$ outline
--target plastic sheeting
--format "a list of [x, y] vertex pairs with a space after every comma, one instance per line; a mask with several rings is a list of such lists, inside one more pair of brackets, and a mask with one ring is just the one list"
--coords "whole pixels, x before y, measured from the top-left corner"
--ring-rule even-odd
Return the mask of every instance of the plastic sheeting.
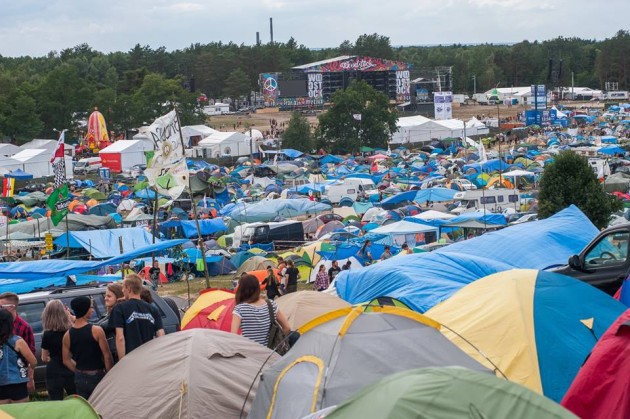
[[292, 218], [310, 214], [314, 215], [326, 211], [331, 210], [332, 206], [319, 202], [311, 201], [307, 199], [278, 199], [274, 200], [270, 200], [260, 201], [240, 208], [236, 208], [228, 215], [236, 221], [246, 223], [271, 221], [279, 217], [286, 218]]
[[335, 280], [339, 296], [353, 304], [369, 301], [377, 297], [386, 296], [398, 299], [417, 311], [424, 312], [446, 298], [465, 285], [482, 277], [505, 270], [517, 268], [543, 269], [552, 266], [565, 263], [570, 255], [578, 253], [599, 231], [577, 207], [572, 206], [547, 219], [513, 226], [472, 239], [452, 244], [432, 252], [415, 254], [387, 260], [357, 271], [341, 272]]
[[142, 227], [102, 230], [78, 231], [73, 231], [60, 235], [54, 242], [58, 247], [84, 248], [94, 257], [99, 259], [116, 256], [121, 254], [121, 244], [120, 240], [122, 237], [122, 252], [153, 244], [153, 238], [151, 234]]
[[105, 266], [114, 265], [129, 261], [143, 255], [153, 252], [157, 253], [169, 248], [186, 243], [186, 239], [164, 241], [142, 247], [103, 261], [78, 261], [57, 259], [23, 262], [10, 262], [0, 263], [0, 292], [9, 291], [19, 293], [29, 292], [35, 289], [55, 285], [64, 285], [67, 275], [75, 275], [97, 270]]
[[[220, 231], [227, 231], [228, 229], [224, 222], [220, 217], [216, 219], [211, 219], [199, 220], [200, 229], [202, 235], [211, 235]], [[184, 235], [188, 238], [197, 237], [198, 233], [195, 220], [191, 220], [189, 221], [181, 221], [181, 225]]]

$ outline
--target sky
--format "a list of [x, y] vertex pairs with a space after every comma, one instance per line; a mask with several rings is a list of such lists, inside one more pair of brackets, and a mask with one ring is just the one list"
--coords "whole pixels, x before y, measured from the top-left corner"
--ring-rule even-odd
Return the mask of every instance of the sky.
[[600, 40], [612, 37], [621, 29], [630, 30], [630, 0], [606, 0], [605, 4], [596, 0], [290, 0], [123, 0], [0, 0], [0, 56], [41, 56], [85, 43], [100, 52], [128, 51], [138, 44], [156, 49], [163, 46], [170, 51], [187, 47], [194, 43], [227, 42], [254, 44], [257, 30], [263, 43], [270, 41], [269, 18], [273, 17], [275, 42], [286, 42], [290, 37], [309, 48], [336, 47], [345, 40], [353, 42], [361, 35], [376, 33], [389, 37], [392, 45], [415, 45], [497, 43], [513, 43], [523, 41], [543, 41], [561, 36]]

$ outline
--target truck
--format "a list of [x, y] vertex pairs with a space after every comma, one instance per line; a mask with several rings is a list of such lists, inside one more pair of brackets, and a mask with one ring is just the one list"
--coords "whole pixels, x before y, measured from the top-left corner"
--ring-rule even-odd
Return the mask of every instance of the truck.
[[461, 214], [466, 212], [479, 211], [486, 211], [496, 213], [500, 213], [509, 208], [513, 208], [518, 212], [520, 205], [520, 191], [517, 189], [483, 189], [479, 190], [469, 190], [458, 192], [454, 195], [453, 199], [458, 206], [450, 212], [457, 214]]
[[583, 281], [611, 295], [615, 295], [630, 272], [630, 259], [628, 255], [628, 243], [630, 239], [630, 223], [625, 223], [604, 229], [578, 254], [570, 256], [566, 265], [549, 267], [545, 270], [570, 276]]
[[342, 198], [348, 197], [356, 202], [359, 197], [363, 197], [367, 198], [371, 195], [378, 193], [376, 186], [371, 179], [357, 178], [349, 178], [338, 183], [327, 185], [322, 195], [322, 199], [328, 199], [333, 204], [339, 204]]
[[472, 99], [478, 103], [479, 104], [483, 105], [487, 105], [488, 103], [488, 99], [485, 93], [477, 93], [473, 95]]
[[630, 95], [628, 91], [609, 91], [604, 94], [604, 100], [628, 100], [630, 97]]
[[259, 222], [246, 224], [236, 227], [233, 238], [233, 246], [238, 247], [242, 244], [251, 244], [274, 243], [274, 248], [292, 248], [302, 245], [305, 241], [305, 237], [303, 223], [297, 220], [288, 220], [277, 222]]

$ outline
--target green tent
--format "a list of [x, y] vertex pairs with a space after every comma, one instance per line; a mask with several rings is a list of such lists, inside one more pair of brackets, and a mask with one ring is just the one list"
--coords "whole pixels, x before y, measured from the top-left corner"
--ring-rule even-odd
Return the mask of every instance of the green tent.
[[[64, 401], [47, 401], [0, 405], [0, 412], [9, 415], [10, 418], [23, 419], [91, 419], [89, 418], [99, 419], [100, 417], [97, 413], [87, 401], [79, 396], [68, 396]], [[3, 417], [0, 413], [0, 417]]]
[[510, 418], [529, 419], [552, 418], [576, 418], [573, 414], [551, 400], [524, 387], [495, 376], [457, 367], [414, 369], [391, 375], [361, 390], [327, 414], [325, 419], [352, 418], [393, 418], [402, 419], [423, 417], [435, 419], [468, 418]]
[[367, 146], [364, 146], [360, 147], [360, 152], [365, 153], [374, 152], [375, 150], [376, 149]]

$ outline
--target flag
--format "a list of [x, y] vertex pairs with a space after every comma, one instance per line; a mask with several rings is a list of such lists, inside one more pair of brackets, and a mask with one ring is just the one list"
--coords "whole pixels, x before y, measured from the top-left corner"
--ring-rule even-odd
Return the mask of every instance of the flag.
[[160, 194], [167, 195], [172, 199], [177, 199], [181, 194], [189, 185], [189, 174], [185, 154], [180, 136], [180, 127], [176, 112], [174, 110], [155, 120], [145, 133], [154, 141], [155, 152], [148, 168], [144, 171], [150, 186], [154, 187]]
[[354, 114], [352, 115], [355, 120], [360, 121], [362, 120], [362, 115], [360, 114]]
[[3, 178], [2, 197], [13, 197], [14, 192], [15, 180], [14, 178], [5, 178], [7, 177]]
[[57, 144], [50, 161], [52, 163], [54, 163], [56, 159], [60, 158], [62, 159], [64, 158], [65, 144], [64, 145], [65, 134], [66, 130], [64, 129], [60, 134]]
[[51, 220], [56, 227], [59, 223], [68, 212], [68, 206], [70, 202], [69, 195], [68, 184], [63, 184], [62, 186], [54, 190], [48, 198], [47, 197], [46, 203], [47, 207], [51, 210]]

